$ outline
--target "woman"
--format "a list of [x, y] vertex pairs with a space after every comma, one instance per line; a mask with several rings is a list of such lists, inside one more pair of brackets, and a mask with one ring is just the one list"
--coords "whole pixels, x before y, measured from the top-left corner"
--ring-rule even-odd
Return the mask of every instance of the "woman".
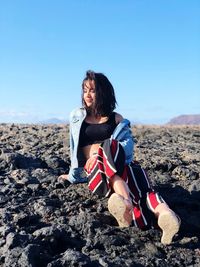
[[104, 196], [109, 197], [108, 202], [108, 210], [116, 219], [120, 227], [127, 227], [132, 224], [142, 229], [146, 229], [152, 225], [152, 213], [158, 218], [158, 225], [162, 231], [161, 243], [166, 244], [170, 244], [174, 235], [178, 232], [180, 225], [180, 221], [174, 212], [168, 206], [157, 192], [154, 191], [146, 174], [139, 164], [133, 161], [133, 139], [129, 121], [123, 118], [120, 114], [113, 112], [116, 106], [116, 100], [114, 90], [112, 85], [106, 76], [101, 73], [96, 73], [88, 70], [82, 84], [82, 107], [72, 111], [70, 118], [70, 145], [71, 167], [68, 175], [61, 175], [58, 179], [66, 179], [72, 183], [88, 182], [89, 189], [100, 196]]

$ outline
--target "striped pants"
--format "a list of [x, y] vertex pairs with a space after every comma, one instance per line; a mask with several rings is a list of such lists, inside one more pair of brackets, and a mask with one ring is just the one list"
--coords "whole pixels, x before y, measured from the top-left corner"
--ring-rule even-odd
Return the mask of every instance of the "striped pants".
[[149, 179], [143, 168], [136, 162], [132, 162], [126, 166], [125, 162], [125, 158], [124, 151], [120, 143], [115, 140], [106, 139], [100, 146], [97, 152], [97, 156], [93, 165], [90, 169], [85, 169], [88, 177], [89, 185], [88, 183], [89, 188], [92, 192], [97, 194], [102, 197], [106, 197], [112, 194], [113, 190], [110, 184], [112, 177], [116, 174], [120, 176], [127, 184], [129, 189], [129, 193], [133, 204], [133, 225], [142, 229], [147, 229], [151, 227], [155, 222], [155, 217], [154, 212], [157, 205], [164, 202], [164, 201], [157, 191], [156, 193], [152, 187]]

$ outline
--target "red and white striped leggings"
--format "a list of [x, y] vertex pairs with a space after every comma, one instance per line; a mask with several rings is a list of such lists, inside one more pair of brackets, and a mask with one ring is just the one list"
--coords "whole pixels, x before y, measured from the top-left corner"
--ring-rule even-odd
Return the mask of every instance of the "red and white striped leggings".
[[133, 204], [133, 225], [142, 229], [147, 229], [151, 227], [155, 222], [155, 217], [154, 212], [157, 205], [164, 202], [164, 201], [157, 191], [156, 193], [151, 185], [150, 181], [147, 175], [142, 167], [136, 162], [132, 162], [126, 166], [125, 162], [125, 158], [124, 151], [120, 143], [115, 140], [106, 139], [100, 146], [97, 152], [96, 160], [93, 165], [90, 169], [85, 169], [88, 177], [89, 182], [88, 186], [91, 191], [103, 197], [108, 196], [113, 193], [112, 187], [110, 185], [110, 181], [114, 175], [114, 174], [118, 174], [127, 184], [129, 189], [129, 193]]

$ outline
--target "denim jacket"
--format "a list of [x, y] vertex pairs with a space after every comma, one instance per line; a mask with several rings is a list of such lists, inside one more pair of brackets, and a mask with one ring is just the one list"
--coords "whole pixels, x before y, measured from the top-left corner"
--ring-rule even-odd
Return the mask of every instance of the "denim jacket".
[[[81, 126], [86, 116], [86, 112], [85, 108], [78, 108], [73, 110], [70, 114], [70, 150], [71, 166], [70, 168], [68, 180], [72, 183], [76, 183], [87, 182], [87, 178], [84, 171], [84, 168], [78, 166], [78, 159], [77, 155], [78, 151], [79, 138]], [[132, 132], [130, 128], [130, 121], [126, 119], [123, 119], [116, 127], [111, 137], [111, 139], [116, 139], [123, 146], [125, 154], [125, 159], [126, 157], [125, 163], [128, 164], [132, 161], [133, 157], [133, 145], [134, 145]]]

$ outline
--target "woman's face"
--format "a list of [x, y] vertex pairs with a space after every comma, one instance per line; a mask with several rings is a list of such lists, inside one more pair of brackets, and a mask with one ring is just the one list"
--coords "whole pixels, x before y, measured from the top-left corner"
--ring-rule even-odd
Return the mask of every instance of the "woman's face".
[[92, 108], [94, 106], [96, 98], [96, 95], [95, 84], [93, 80], [92, 81], [90, 80], [86, 80], [84, 83], [83, 94], [83, 98], [85, 102], [86, 106]]

